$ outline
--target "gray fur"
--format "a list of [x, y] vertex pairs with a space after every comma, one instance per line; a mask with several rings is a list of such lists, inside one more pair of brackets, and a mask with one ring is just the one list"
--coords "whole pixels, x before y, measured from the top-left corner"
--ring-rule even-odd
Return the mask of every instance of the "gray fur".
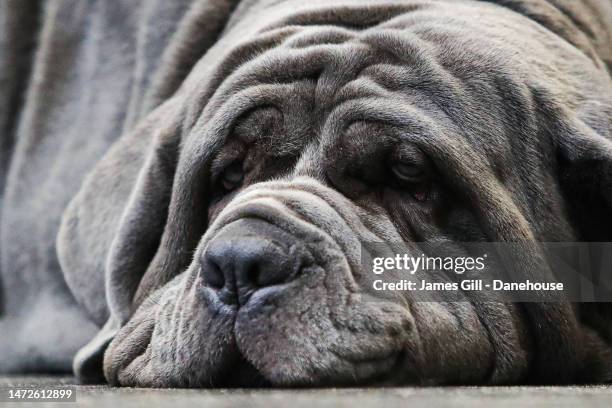
[[[22, 36], [0, 48], [2, 96], [0, 115], [1, 181], [0, 262], [4, 305], [0, 322], [0, 372], [68, 370], [74, 357], [74, 370], [84, 382], [105, 380], [118, 385], [157, 386], [216, 386], [252, 383], [251, 373], [274, 385], [501, 383], [605, 381], [611, 379], [611, 311], [607, 305], [465, 303], [421, 303], [395, 295], [382, 298], [368, 289], [368, 276], [359, 273], [359, 241], [516, 241], [525, 244], [525, 253], [515, 272], [529, 277], [542, 258], [528, 243], [539, 241], [611, 240], [610, 202], [612, 84], [609, 71], [612, 60], [612, 4], [604, 0], [578, 2], [557, 0], [440, 1], [291, 1], [98, 1], [64, 0], [29, 5], [1, 3], [2, 38], [15, 38], [15, 19], [29, 17]], [[210, 311], [215, 297], [202, 285], [199, 258], [216, 235], [234, 221], [247, 217], [262, 218], [300, 238], [313, 263], [261, 314], [244, 309]], [[369, 181], [388, 160], [381, 147], [401, 145], [422, 151], [437, 167], [446, 221], [437, 220], [438, 200], [425, 208], [397, 189], [388, 189], [382, 202]], [[216, 163], [227, 162], [242, 149], [253, 164], [243, 188], [217, 201], [218, 187], [211, 177]], [[281, 169], [269, 170], [274, 163], [286, 163]]]

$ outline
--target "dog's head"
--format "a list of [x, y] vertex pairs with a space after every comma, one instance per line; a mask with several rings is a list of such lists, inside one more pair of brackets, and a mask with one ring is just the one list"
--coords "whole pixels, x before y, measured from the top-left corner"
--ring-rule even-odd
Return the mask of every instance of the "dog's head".
[[[526, 378], [535, 369], [551, 380], [568, 379], [591, 358], [581, 347], [585, 337], [572, 307], [564, 304], [519, 306], [514, 304], [415, 302], [404, 292], [373, 291], [372, 276], [361, 263], [362, 242], [453, 242], [461, 252], [461, 242], [496, 241], [522, 242], [605, 239], [610, 223], [607, 187], [612, 146], [605, 140], [611, 127], [601, 122], [604, 112], [610, 117], [609, 80], [584, 54], [523, 17], [493, 6], [458, 5], [436, 7], [324, 8], [314, 11], [280, 10], [273, 24], [261, 16], [235, 24], [194, 70], [175, 95], [146, 118], [138, 129], [118, 142], [92, 175], [65, 217], [59, 253], [71, 287], [79, 287], [77, 249], [88, 249], [104, 258], [106, 309], [92, 307], [93, 290], [77, 296], [102, 321], [110, 314], [113, 339], [105, 353], [104, 372], [111, 384], [150, 386], [311, 385], [414, 382], [507, 382]], [[517, 268], [528, 269], [541, 258], [527, 252]], [[478, 21], [453, 17], [477, 11], [482, 14]], [[104, 230], [92, 244], [82, 243], [95, 233], [91, 228]], [[577, 67], [589, 73], [589, 78], [575, 78]], [[109, 226], [90, 222], [102, 218]]]

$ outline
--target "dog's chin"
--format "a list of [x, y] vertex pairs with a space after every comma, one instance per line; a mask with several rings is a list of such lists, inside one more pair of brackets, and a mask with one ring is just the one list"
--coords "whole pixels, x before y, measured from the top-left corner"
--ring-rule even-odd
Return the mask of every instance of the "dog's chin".
[[247, 357], [241, 356], [234, 366], [231, 375], [219, 382], [220, 387], [258, 388], [277, 387], [295, 388], [300, 387], [321, 387], [332, 386], [336, 387], [353, 386], [393, 385], [398, 383], [393, 371], [399, 368], [403, 353], [395, 353], [389, 357], [378, 360], [371, 360], [355, 361], [350, 363], [351, 367], [343, 376], [339, 376], [337, 371], [333, 370], [326, 375], [305, 375], [304, 368], [300, 365], [298, 360], [291, 361], [287, 360], [279, 362], [275, 355], [271, 353], [257, 356], [256, 361], [257, 367], [250, 362]]
[[[373, 356], [342, 355], [339, 351], [312, 343], [290, 336], [283, 338], [270, 339], [261, 337], [256, 333], [252, 334], [239, 323], [236, 330], [237, 348], [246, 365], [235, 367], [252, 375], [245, 377], [240, 372], [239, 376], [247, 380], [239, 386], [256, 386], [265, 384], [276, 387], [310, 387], [370, 385], [388, 383], [393, 383], [396, 371], [403, 360], [403, 351], [390, 349]], [[255, 344], [248, 339], [259, 339]]]
[[[397, 321], [380, 319], [381, 326], [372, 329], [371, 322], [361, 320], [361, 313], [368, 313], [367, 306], [353, 315], [344, 311], [330, 312], [324, 304], [318, 306], [314, 303], [298, 311], [289, 309], [266, 315], [249, 313], [248, 308], [237, 313], [234, 328], [236, 347], [240, 354], [267, 383], [276, 387], [337, 386], [372, 385], [376, 384], [393, 383], [398, 380], [404, 360], [404, 331], [398, 329], [402, 324]], [[343, 317], [334, 322], [321, 317], [330, 313], [342, 313]]]
[[[355, 386], [392, 385], [398, 383], [394, 375], [394, 370], [399, 368], [403, 353], [397, 352], [385, 358], [369, 360], [365, 358], [361, 361], [350, 361], [343, 364], [344, 368], [342, 373], [337, 367], [314, 374], [305, 370], [299, 359], [285, 359], [279, 360], [275, 353], [262, 354], [252, 358], [257, 366], [253, 365], [245, 356], [243, 365], [235, 366], [238, 370], [236, 374], [238, 379], [235, 384], [228, 383], [227, 386], [250, 387], [332, 387]], [[314, 355], [309, 357], [313, 360], [321, 357]], [[324, 360], [319, 360], [320, 365], [325, 365]]]
[[[344, 373], [340, 373], [336, 368], [327, 372], [315, 374], [304, 369], [303, 363], [299, 358], [286, 357], [295, 353], [280, 353], [267, 348], [260, 353], [237, 354], [237, 358], [227, 370], [225, 375], [215, 381], [214, 386], [228, 388], [309, 387], [373, 385], [390, 385], [397, 384], [397, 373], [403, 361], [403, 352], [393, 353], [385, 358], [355, 361], [348, 361], [344, 364], [346, 369]], [[317, 355], [308, 356], [308, 359], [324, 365], [324, 361]]]

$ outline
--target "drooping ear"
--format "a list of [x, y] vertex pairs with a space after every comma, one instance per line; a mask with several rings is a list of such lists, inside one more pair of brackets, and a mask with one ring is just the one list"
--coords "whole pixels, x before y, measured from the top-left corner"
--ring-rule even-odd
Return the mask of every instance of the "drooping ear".
[[557, 159], [559, 180], [574, 226], [580, 234], [580, 241], [612, 241], [612, 141], [609, 134], [612, 128], [608, 123], [608, 118], [599, 118], [605, 124], [595, 127], [581, 120], [575, 120], [570, 125], [564, 126], [556, 133], [557, 141]]
[[178, 96], [169, 100], [154, 111], [136, 128], [119, 139], [85, 179], [80, 191], [71, 202], [64, 214], [57, 242], [58, 256], [67, 283], [76, 299], [98, 325], [104, 328], [96, 338], [77, 355], [74, 365], [77, 376], [84, 382], [95, 382], [103, 380], [101, 362], [103, 350], [118, 328], [129, 318], [132, 300], [142, 276], [156, 252], [164, 229], [176, 166], [181, 134], [182, 112], [181, 100]]
[[[192, 82], [201, 85], [207, 82], [207, 69], [197, 69], [198, 63], [218, 39], [240, 1], [236, 0], [223, 0], [212, 2], [195, 2], [183, 17], [162, 57], [157, 71], [133, 119], [145, 117], [134, 129], [120, 138], [87, 177], [80, 190], [65, 211], [57, 243], [59, 259], [69, 287], [77, 300], [102, 330], [76, 355], [73, 366], [76, 376], [83, 382], [104, 382], [102, 366], [103, 353], [119, 328], [126, 323], [134, 309], [134, 298], [147, 270], [162, 267], [167, 271], [179, 271], [190, 253], [183, 236], [173, 241], [167, 219], [174, 213], [170, 209], [182, 139], [188, 77], [197, 78]], [[191, 229], [191, 243], [205, 226], [194, 221], [195, 229]], [[162, 237], [175, 243], [170, 252]], [[150, 19], [158, 18], [152, 7]], [[147, 278], [148, 286], [159, 283]], [[182, 224], [190, 225], [191, 218]]]

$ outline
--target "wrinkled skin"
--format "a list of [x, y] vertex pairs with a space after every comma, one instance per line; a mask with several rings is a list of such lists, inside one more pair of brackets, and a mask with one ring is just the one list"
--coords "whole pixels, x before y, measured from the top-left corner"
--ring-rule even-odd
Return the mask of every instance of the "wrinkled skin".
[[[413, 243], [416, 252], [419, 242], [454, 242], [462, 252], [461, 243], [483, 241], [524, 243], [524, 253], [512, 267], [518, 276], [530, 277], [543, 267], [535, 242], [609, 239], [609, 179], [611, 159], [612, 81], [596, 48], [585, 49], [515, 11], [480, 2], [443, 2], [426, 5], [416, 1], [332, 9], [321, 3], [311, 8], [284, 1], [259, 13], [257, 6], [242, 13], [194, 68], [179, 90], [113, 146], [89, 176], [65, 213], [58, 241], [59, 260], [76, 299], [96, 316], [91, 294], [79, 296], [89, 284], [79, 272], [89, 256], [103, 257], [106, 307], [96, 318], [106, 326], [92, 343], [78, 353], [75, 367], [81, 378], [96, 377], [102, 369], [106, 380], [113, 385], [160, 387], [174, 386], [415, 384], [558, 383], [608, 380], [611, 372], [609, 311], [605, 305], [491, 303], [474, 298], [463, 302], [414, 302], [409, 293], [373, 291], [372, 278], [361, 261], [361, 242]], [[272, 281], [252, 287], [241, 280], [235, 260], [246, 247], [265, 252], [278, 265], [257, 264], [264, 271], [273, 271]], [[111, 228], [98, 226], [101, 212], [120, 214]], [[413, 174], [408, 181], [397, 173], [405, 164]], [[102, 246], [95, 236], [112, 236]], [[585, 221], [585, 212], [599, 222]], [[138, 153], [145, 157], [130, 165]], [[130, 187], [118, 193], [116, 185]]]
[[[545, 353], [528, 322], [536, 307], [472, 302], [442, 303], [412, 302], [408, 295], [372, 292], [370, 279], [360, 262], [360, 242], [479, 241], [544, 241], [580, 239], [567, 213], [553, 158], [554, 139], [537, 125], [564, 119], [547, 112], [539, 117], [537, 109], [581, 109], [551, 94], [560, 83], [548, 79], [549, 89], [541, 89], [532, 68], [543, 49], [533, 50], [526, 56], [510, 42], [501, 53], [494, 37], [490, 43], [471, 44], [469, 35], [453, 36], [454, 24], [430, 34], [436, 19], [426, 9], [379, 23], [376, 28], [355, 33], [338, 27], [291, 29], [276, 38], [279, 43], [223, 79], [190, 131], [184, 150], [196, 151], [201, 138], [218, 138], [210, 159], [198, 165], [211, 167], [208, 177], [209, 223], [188, 267], [168, 283], [140, 287], [136, 297], [144, 302], [110, 345], [104, 360], [105, 377], [113, 384], [156, 386], [190, 386], [240, 384], [307, 385], [424, 382], [508, 382], [524, 380], [537, 372], [538, 360]], [[253, 219], [274, 225], [295, 238], [291, 250], [306, 253], [295, 276], [254, 292], [243, 305], [226, 305], [219, 290], [206, 284], [211, 265], [202, 259], [227, 228], [243, 245], [248, 236], [272, 240], [258, 223], [248, 231]], [[589, 337], [588, 331], [577, 335], [579, 323], [571, 318], [553, 328], [562, 339], [559, 349], [566, 347], [581, 355], [572, 374], [567, 369], [556, 378], [597, 375], [595, 352], [571, 343]], [[404, 184], [391, 173], [394, 163], [405, 160], [419, 169], [419, 182]], [[228, 166], [238, 166], [242, 181], [229, 188], [218, 187]], [[550, 315], [574, 316], [567, 305], [551, 305]], [[609, 77], [592, 72], [608, 93], [600, 95], [609, 103]], [[571, 69], [551, 55], [548, 62], [570, 73]], [[526, 265], [537, 263], [537, 254], [526, 254]]]

